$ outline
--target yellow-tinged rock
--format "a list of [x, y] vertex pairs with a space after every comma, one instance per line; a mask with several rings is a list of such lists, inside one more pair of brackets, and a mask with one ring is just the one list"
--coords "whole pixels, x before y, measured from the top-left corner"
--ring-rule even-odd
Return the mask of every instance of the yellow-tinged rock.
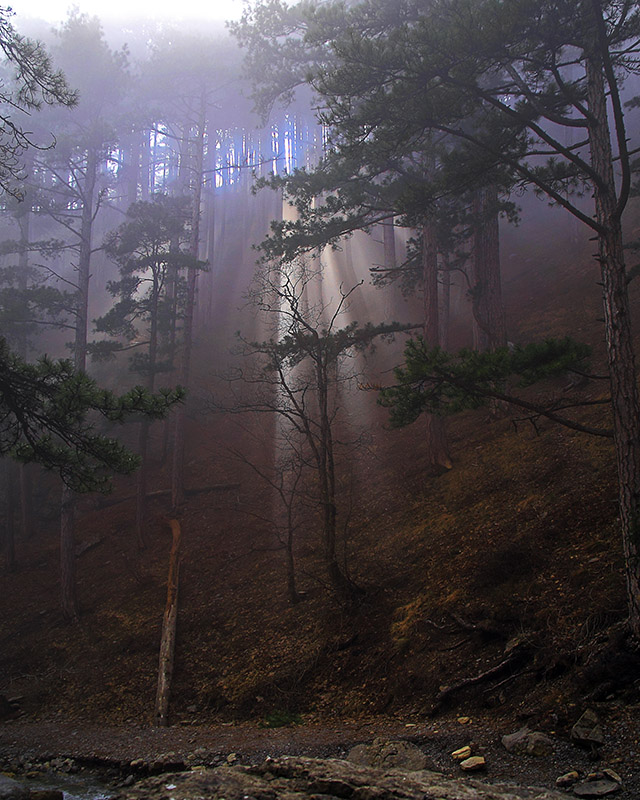
[[457, 718], [457, 722], [460, 724], [467, 724], [471, 723], [471, 718], [467, 716], [461, 716]]
[[461, 761], [466, 759], [470, 757], [472, 753], [471, 747], [467, 745], [452, 752], [451, 757], [456, 760]]
[[482, 770], [486, 768], [486, 762], [484, 756], [473, 756], [460, 762], [460, 767], [465, 771], [475, 771]]

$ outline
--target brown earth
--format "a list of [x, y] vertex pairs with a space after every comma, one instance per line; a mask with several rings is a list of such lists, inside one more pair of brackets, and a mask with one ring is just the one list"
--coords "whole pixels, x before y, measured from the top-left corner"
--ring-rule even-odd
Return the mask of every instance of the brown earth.
[[[640, 758], [637, 712], [640, 699], [640, 662], [618, 634], [625, 608], [611, 443], [541, 422], [534, 426], [502, 410], [466, 412], [448, 423], [455, 469], [443, 474], [429, 473], [420, 443], [421, 422], [404, 431], [387, 431], [372, 393], [357, 393], [361, 404], [352, 416], [370, 419], [368, 449], [342, 456], [343, 521], [348, 518], [343, 554], [351, 575], [364, 592], [356, 609], [344, 609], [327, 589], [313, 519], [298, 535], [296, 554], [303, 601], [294, 607], [287, 603], [283, 552], [269, 522], [272, 501], [250, 469], [234, 460], [225, 447], [232, 441], [251, 442], [229, 419], [210, 413], [205, 402], [210, 378], [201, 370], [201, 389], [190, 406], [188, 482], [193, 487], [239, 482], [241, 488], [193, 495], [180, 516], [184, 537], [179, 623], [170, 730], [149, 730], [154, 703], [158, 647], [170, 541], [166, 498], [152, 500], [147, 550], [139, 557], [133, 537], [134, 501], [105, 506], [101, 499], [84, 501], [78, 532], [81, 623], [69, 626], [58, 612], [56, 486], [41, 478], [34, 501], [40, 516], [33, 538], [19, 542], [17, 572], [3, 576], [0, 622], [0, 693], [21, 697], [22, 718], [0, 724], [0, 745], [4, 750], [76, 755], [99, 751], [124, 761], [158, 749], [182, 750], [201, 745], [216, 752], [336, 754], [352, 743], [388, 734], [408, 736], [446, 756], [470, 736], [455, 720], [461, 713], [474, 719], [473, 737], [495, 753], [495, 764], [512, 759], [501, 752], [496, 737], [526, 724], [557, 736], [572, 754], [543, 768], [527, 759], [527, 771], [546, 770], [543, 782], [587, 758], [567, 744], [570, 728], [587, 705], [599, 708], [608, 731], [602, 758], [629, 782]], [[596, 271], [585, 253], [544, 253], [534, 277], [514, 268], [504, 282], [510, 330], [515, 341], [568, 333], [594, 345], [594, 372], [603, 371], [603, 350]], [[452, 693], [446, 704], [437, 701], [439, 691], [501, 665], [514, 646], [518, 655], [503, 671]], [[535, 388], [537, 393], [563, 397], [566, 380]], [[590, 400], [603, 395], [603, 382], [593, 380], [579, 391]], [[153, 489], [167, 486], [167, 467], [158, 463]], [[133, 481], [118, 480], [115, 498], [132, 493]], [[582, 419], [607, 424], [605, 412], [591, 410]], [[258, 728], [296, 719], [300, 725], [281, 729]]]

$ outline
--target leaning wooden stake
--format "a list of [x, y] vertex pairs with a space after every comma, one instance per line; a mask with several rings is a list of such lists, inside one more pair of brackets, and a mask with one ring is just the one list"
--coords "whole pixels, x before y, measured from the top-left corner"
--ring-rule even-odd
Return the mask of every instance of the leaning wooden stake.
[[173, 670], [178, 604], [179, 572], [180, 557], [181, 527], [179, 521], [172, 518], [169, 522], [173, 536], [169, 567], [167, 594], [167, 598], [163, 621], [159, 660], [158, 682], [154, 718], [154, 726], [166, 727], [168, 723], [168, 715], [169, 697]]

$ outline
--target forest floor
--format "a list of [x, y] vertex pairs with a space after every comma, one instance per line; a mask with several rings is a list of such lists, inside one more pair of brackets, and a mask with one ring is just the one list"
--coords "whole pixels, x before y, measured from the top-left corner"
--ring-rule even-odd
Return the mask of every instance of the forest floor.
[[[260, 449], [248, 433], [209, 410], [205, 396], [211, 379], [201, 368], [200, 387], [189, 410], [189, 487], [234, 486], [193, 494], [179, 516], [184, 536], [176, 659], [168, 730], [152, 730], [160, 626], [165, 597], [170, 536], [166, 496], [150, 501], [147, 549], [138, 554], [133, 535], [133, 480], [118, 480], [113, 498], [83, 499], [78, 527], [78, 576], [82, 619], [76, 626], [65, 623], [58, 609], [57, 491], [54, 482], [40, 478], [33, 505], [38, 512], [34, 536], [18, 543], [18, 569], [4, 576], [0, 612], [0, 694], [19, 698], [21, 717], [0, 723], [0, 753], [91, 757], [91, 753], [121, 761], [200, 747], [222, 755], [234, 752], [247, 757], [279, 753], [342, 754], [351, 744], [385, 736], [415, 740], [442, 769], [452, 770], [449, 752], [472, 741], [488, 753], [489, 777], [551, 785], [562, 771], [590, 769], [588, 755], [569, 743], [570, 729], [587, 707], [599, 711], [606, 731], [599, 764], [621, 773], [627, 797], [640, 796], [640, 714], [640, 659], [619, 634], [626, 600], [617, 520], [615, 471], [610, 443], [541, 421], [534, 425], [500, 409], [466, 412], [448, 422], [453, 470], [431, 471], [420, 443], [421, 421], [402, 431], [388, 431], [372, 393], [357, 391], [350, 422], [367, 422], [367, 446], [340, 458], [342, 562], [363, 592], [355, 606], [346, 609], [327, 589], [314, 519], [298, 531], [295, 550], [301, 603], [288, 603], [283, 547], [270, 521], [274, 504], [249, 465], [235, 459], [228, 446]], [[517, 342], [568, 333], [593, 345], [593, 370], [603, 371], [603, 348], [596, 269], [586, 255], [567, 266], [568, 253], [558, 251], [532, 274], [516, 271], [504, 281], [510, 331]], [[557, 754], [541, 759], [510, 756], [499, 739], [525, 725], [555, 737]], [[167, 467], [160, 460], [162, 432], [158, 426], [153, 490], [167, 487]], [[529, 390], [555, 397], [566, 397], [567, 379]], [[578, 391], [589, 401], [603, 397], [602, 382], [592, 380]], [[609, 424], [604, 413], [595, 406], [581, 418], [592, 423]], [[298, 724], [272, 729], [287, 719]]]
[[474, 754], [485, 757], [487, 768], [475, 776], [490, 782], [555, 788], [557, 777], [575, 770], [582, 779], [591, 774], [613, 769], [623, 781], [616, 798], [631, 800], [640, 796], [640, 771], [638, 767], [638, 747], [640, 743], [640, 709], [612, 703], [598, 706], [606, 734], [605, 745], [595, 754], [550, 731], [554, 751], [543, 756], [517, 755], [508, 752], [501, 743], [501, 736], [514, 731], [523, 721], [509, 720], [484, 713], [474, 718], [447, 716], [431, 722], [407, 722], [399, 716], [312, 722], [302, 718], [300, 724], [268, 729], [250, 721], [202, 726], [176, 726], [162, 729], [145, 726], [115, 726], [80, 723], [26, 723], [18, 721], [0, 726], [0, 768], [32, 771], [48, 766], [53, 759], [72, 759], [77, 768], [97, 770], [109, 784], [117, 786], [130, 775], [141, 777], [148, 771], [171, 771], [184, 766], [258, 763], [265, 758], [283, 755], [304, 755], [323, 758], [346, 758], [352, 746], [380, 739], [391, 742], [406, 741], [418, 746], [427, 757], [426, 768], [456, 778], [464, 774], [450, 753], [469, 744]]

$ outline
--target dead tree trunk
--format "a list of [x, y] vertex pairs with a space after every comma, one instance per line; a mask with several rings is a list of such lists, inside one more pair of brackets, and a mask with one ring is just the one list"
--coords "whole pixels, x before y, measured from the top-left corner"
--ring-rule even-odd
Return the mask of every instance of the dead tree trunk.
[[181, 528], [180, 523], [173, 518], [169, 523], [172, 531], [172, 546], [170, 555], [166, 603], [163, 620], [159, 660], [158, 682], [154, 718], [154, 725], [160, 727], [166, 727], [168, 723], [168, 716], [169, 700], [173, 670], [177, 622], [179, 579]]

